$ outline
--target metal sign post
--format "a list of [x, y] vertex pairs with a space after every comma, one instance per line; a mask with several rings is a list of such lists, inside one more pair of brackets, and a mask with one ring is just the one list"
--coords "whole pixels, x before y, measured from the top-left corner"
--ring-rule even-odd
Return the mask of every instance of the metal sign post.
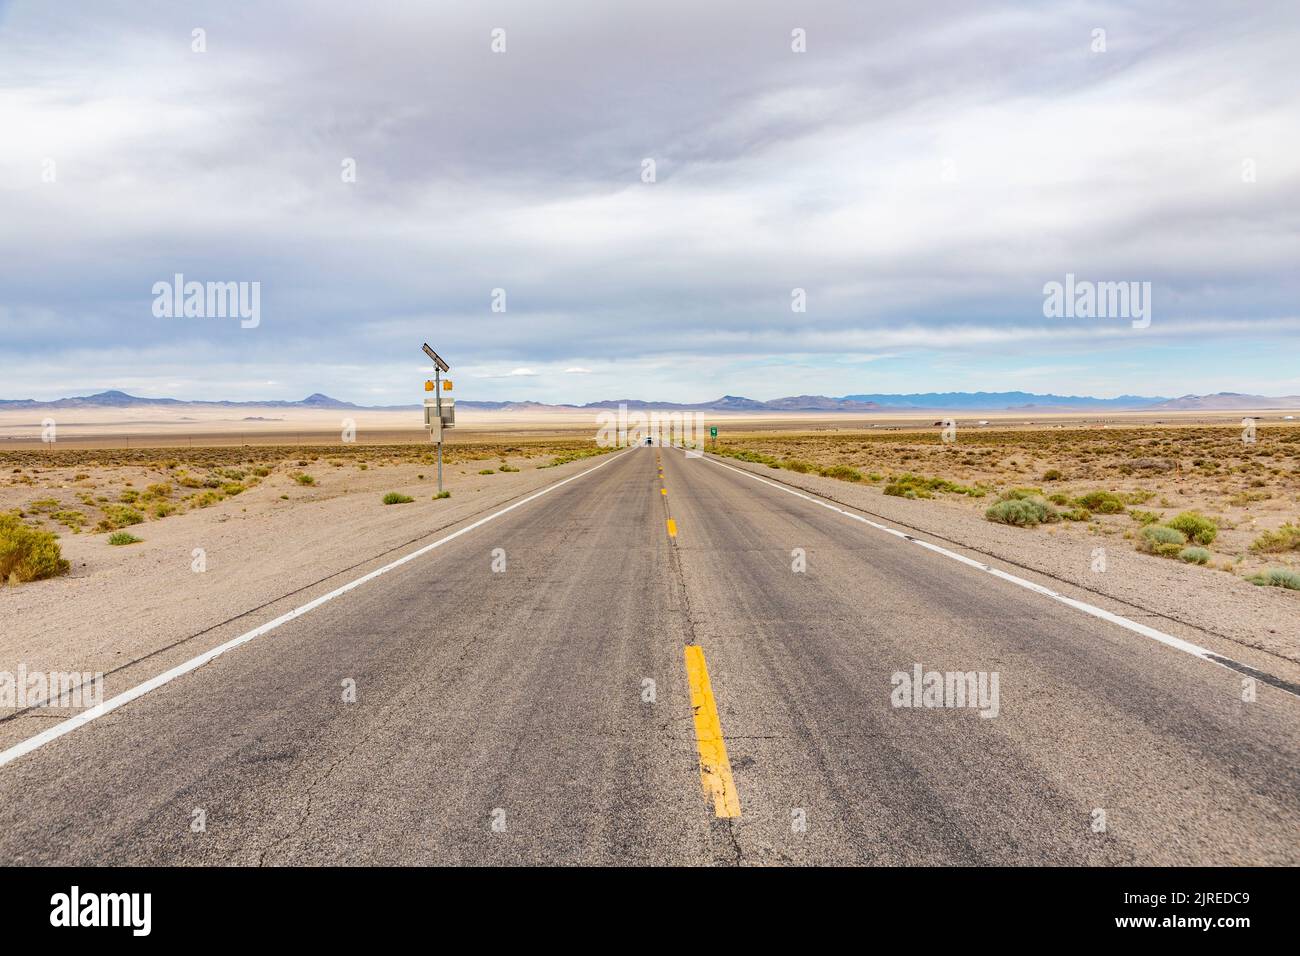
[[441, 431], [442, 419], [440, 369], [435, 366], [435, 393], [438, 424], [437, 461], [437, 490], [440, 495], [443, 490], [442, 448]]
[[[454, 426], [454, 402], [448, 406], [448, 410], [444, 411], [442, 396], [443, 384], [440, 373], [449, 371], [449, 366], [426, 342], [423, 346], [423, 351], [435, 364], [435, 378], [433, 383], [435, 396], [432, 408], [433, 414], [431, 421], [429, 402], [425, 399], [425, 411], [426, 427], [430, 428], [431, 440], [437, 444], [437, 484], [439, 496], [443, 493], [442, 428]], [[452, 384], [449, 379], [446, 384], [449, 390]]]

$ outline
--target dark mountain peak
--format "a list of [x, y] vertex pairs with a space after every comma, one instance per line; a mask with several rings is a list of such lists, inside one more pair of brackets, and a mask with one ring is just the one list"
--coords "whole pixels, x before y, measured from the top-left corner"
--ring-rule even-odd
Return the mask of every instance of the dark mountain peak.
[[313, 408], [355, 408], [360, 407], [353, 403], [335, 399], [322, 393], [314, 393], [301, 401], [287, 404]]

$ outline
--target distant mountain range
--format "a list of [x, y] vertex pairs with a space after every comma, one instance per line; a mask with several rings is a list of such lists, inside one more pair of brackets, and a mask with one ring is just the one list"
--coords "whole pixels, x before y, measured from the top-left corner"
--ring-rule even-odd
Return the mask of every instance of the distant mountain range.
[[227, 407], [347, 409], [360, 410], [403, 410], [420, 408], [417, 404], [398, 406], [361, 406], [316, 393], [300, 401], [269, 400], [251, 401], [193, 401], [168, 398], [152, 398], [133, 396], [118, 390], [110, 390], [94, 394], [48, 401], [24, 400], [0, 400], [0, 410], [79, 408], [118, 408], [160, 406]]
[[[816, 412], [866, 413], [888, 410], [969, 410], [1038, 412], [1104, 410], [1231, 410], [1300, 408], [1300, 396], [1272, 397], [1223, 392], [1210, 395], [1186, 395], [1179, 398], [1129, 396], [1105, 399], [1012, 391], [1008, 392], [966, 392], [851, 395], [837, 398], [817, 395], [790, 396], [766, 401], [727, 395], [713, 401], [697, 403], [658, 402], [632, 399], [552, 405], [530, 401], [512, 402], [457, 400], [458, 407], [469, 409], [516, 411], [555, 409], [616, 409], [622, 404], [633, 410]], [[407, 411], [421, 408], [419, 404], [388, 406], [364, 406], [316, 393], [300, 401], [269, 400], [257, 401], [191, 401], [133, 396], [117, 389], [90, 395], [47, 401], [25, 400], [0, 400], [0, 410], [81, 409], [163, 406], [167, 407], [325, 409], [365, 411]]]

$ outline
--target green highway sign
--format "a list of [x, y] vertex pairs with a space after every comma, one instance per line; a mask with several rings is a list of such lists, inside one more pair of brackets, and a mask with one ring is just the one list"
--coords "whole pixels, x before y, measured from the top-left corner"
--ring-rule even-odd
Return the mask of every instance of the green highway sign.
[[718, 432], [718, 428], [715, 426], [710, 426], [710, 436], [716, 439]]

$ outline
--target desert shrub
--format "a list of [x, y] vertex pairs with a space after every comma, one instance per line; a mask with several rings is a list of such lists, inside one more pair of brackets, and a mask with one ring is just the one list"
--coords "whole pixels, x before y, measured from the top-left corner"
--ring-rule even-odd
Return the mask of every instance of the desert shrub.
[[7, 582], [11, 585], [66, 574], [71, 564], [61, 556], [61, 549], [54, 533], [27, 526], [16, 514], [0, 514], [0, 582]]
[[1054, 505], [1063, 506], [1067, 505], [1069, 502], [1069, 496], [1063, 493], [1056, 493], [1049, 495], [1047, 500]]
[[108, 504], [103, 507], [103, 517], [96, 527], [96, 531], [113, 531], [125, 527], [141, 523], [145, 520], [143, 515], [138, 511], [125, 505], [117, 504]]
[[152, 513], [154, 517], [160, 519], [168, 516], [176, 512], [177, 506], [170, 502], [159, 502], [152, 507]]
[[1043, 523], [1050, 523], [1060, 520], [1060, 514], [1044, 500], [1037, 498], [1011, 498], [996, 503], [986, 511], [986, 519], [990, 521], [1024, 527], [1033, 527]]
[[228, 496], [234, 496], [239, 494], [246, 490], [243, 484], [236, 482], [231, 482], [222, 485], [221, 491]]
[[291, 474], [291, 476], [295, 481], [301, 485], [307, 486], [314, 485], [315, 481], [314, 477], [308, 474], [300, 472]]
[[86, 515], [80, 511], [72, 510], [61, 510], [53, 513], [52, 518], [59, 523], [76, 533], [80, 532], [86, 520]]
[[884, 490], [885, 494], [911, 498], [932, 498], [934, 492], [939, 492], [968, 495], [972, 497], [982, 497], [987, 493], [984, 487], [968, 487], [943, 478], [907, 473], [897, 475], [891, 476]]
[[1044, 474], [1042, 480], [1045, 481], [1060, 481], [1063, 477], [1062, 472], [1056, 469], [1049, 469]]
[[495, 473], [495, 469], [483, 469], [477, 472], [480, 475], [490, 475]]
[[147, 486], [144, 493], [145, 497], [156, 498], [166, 498], [170, 496], [173, 490], [171, 485], [167, 483], [155, 483]]
[[1044, 493], [1042, 489], [1034, 487], [1023, 487], [1019, 488], [1011, 488], [1001, 493], [1000, 500], [1022, 500], [1030, 498], [1043, 497]]
[[433, 500], [443, 499], [451, 497], [451, 491], [444, 490], [433, 495]]
[[848, 466], [840, 464], [827, 468], [820, 469], [820, 474], [826, 477], [853, 482], [860, 482], [864, 476], [858, 471]]
[[1187, 544], [1187, 537], [1182, 531], [1161, 525], [1150, 525], [1143, 528], [1138, 543], [1138, 550], [1164, 557], [1177, 557]]
[[1091, 520], [1092, 515], [1087, 509], [1079, 507], [1074, 507], [1060, 512], [1063, 519], [1075, 522], [1082, 522]]
[[134, 489], [125, 489], [122, 493], [119, 499], [120, 502], [128, 505], [135, 504], [140, 497], [140, 493]]
[[783, 461], [782, 466], [788, 470], [803, 474], [814, 470], [816, 466], [809, 462], [801, 459], [790, 458]]
[[1157, 523], [1161, 516], [1156, 512], [1134, 509], [1130, 509], [1128, 513], [1132, 519], [1144, 526]]
[[1300, 590], [1300, 573], [1284, 568], [1272, 568], [1248, 578], [1251, 583], [1262, 586], [1273, 586], [1282, 587], [1294, 590]]
[[384, 495], [382, 500], [383, 504], [388, 505], [413, 502], [413, 498], [397, 492], [389, 492]]
[[518, 472], [520, 469], [510, 465], [507, 463], [503, 463], [498, 470], [504, 473], [514, 472]]
[[1119, 514], [1125, 511], [1125, 502], [1117, 495], [1111, 492], [1099, 490], [1095, 490], [1080, 496], [1076, 499], [1077, 504], [1095, 513], [1104, 514]]
[[1206, 564], [1209, 560], [1211, 556], [1210, 552], [1203, 547], [1191, 546], [1182, 549], [1178, 554], [1178, 559], [1184, 562], [1202, 565]]
[[1258, 553], [1280, 553], [1291, 550], [1300, 550], [1300, 527], [1287, 522], [1275, 531], [1266, 531], [1262, 534], [1250, 545], [1250, 549]]
[[127, 545], [135, 543], [141, 543], [141, 539], [126, 531], [119, 531], [111, 534], [108, 538], [109, 545], [118, 546]]
[[1208, 545], [1212, 543], [1217, 535], [1218, 527], [1213, 521], [1195, 511], [1186, 511], [1165, 522], [1168, 527], [1176, 529], [1185, 534], [1187, 538], [1203, 545]]
[[1155, 492], [1140, 489], [1132, 491], [1119, 493], [1119, 497], [1128, 505], [1139, 505], [1144, 504], [1151, 500], [1155, 496]]
[[913, 499], [923, 498], [928, 499], [933, 498], [933, 495], [927, 490], [923, 488], [919, 489], [903, 485], [895, 482], [887, 483], [883, 490], [883, 494], [887, 495]]
[[721, 453], [726, 454], [739, 460], [760, 464], [766, 464], [780, 467], [779, 461], [775, 458], [771, 456], [747, 450], [735, 450], [723, 449]]

